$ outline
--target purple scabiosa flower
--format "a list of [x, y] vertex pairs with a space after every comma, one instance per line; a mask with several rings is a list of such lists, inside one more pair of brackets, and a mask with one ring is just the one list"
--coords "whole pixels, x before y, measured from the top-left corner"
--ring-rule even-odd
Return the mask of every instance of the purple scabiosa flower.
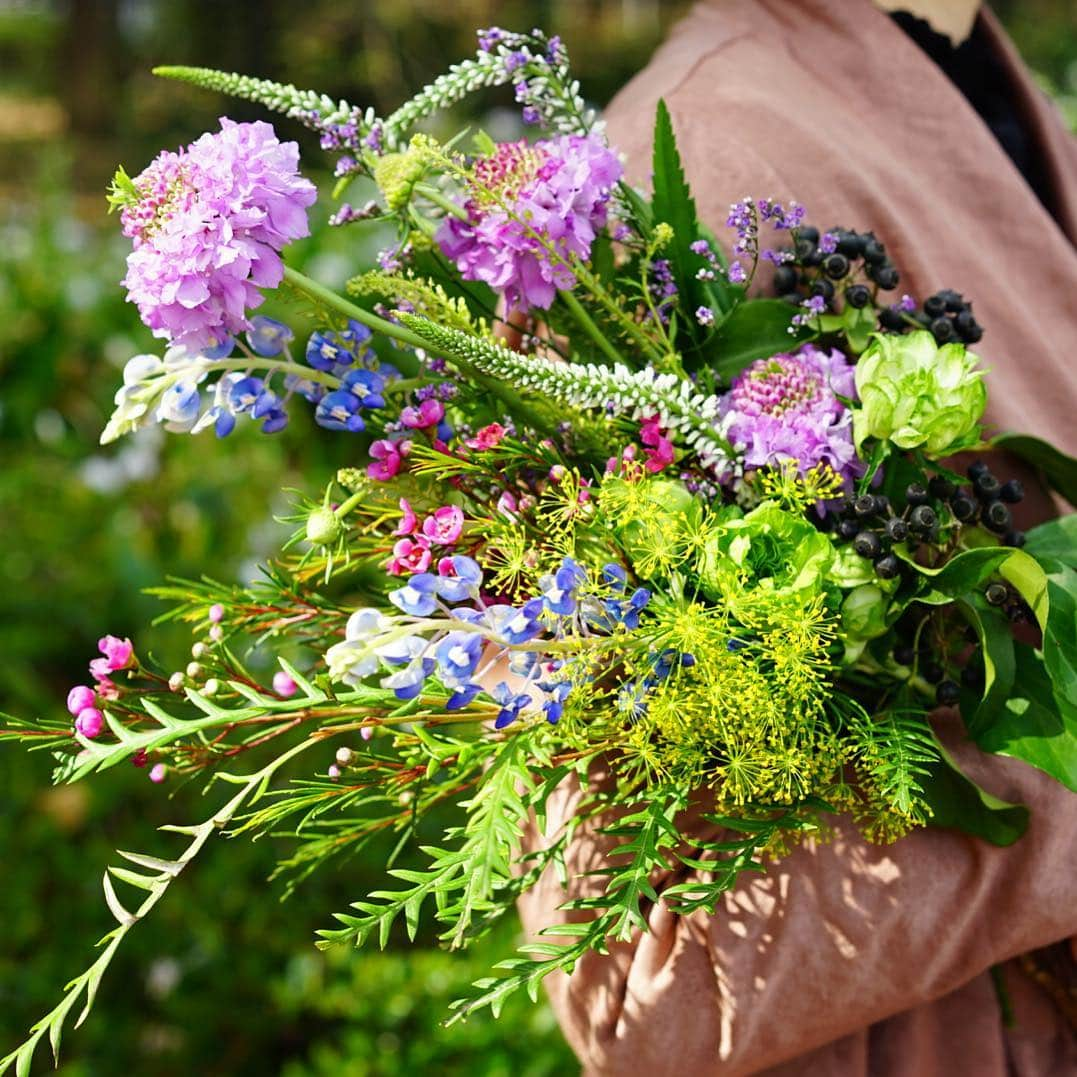
[[[449, 215], [438, 234], [438, 243], [466, 279], [483, 281], [505, 296], [510, 309], [549, 308], [558, 290], [570, 288], [576, 283], [572, 271], [562, 260], [574, 255], [586, 261], [598, 230], [605, 225], [610, 193], [623, 172], [619, 161], [602, 140], [594, 136], [566, 135], [528, 145], [524, 141], [499, 144], [494, 153], [475, 162], [471, 197], [465, 204], [468, 220]], [[547, 245], [556, 249], [558, 257], [553, 259]]]
[[743, 454], [744, 464], [751, 469], [794, 460], [801, 474], [824, 462], [848, 480], [863, 472], [852, 439], [852, 414], [838, 397], [856, 398], [854, 368], [839, 351], [825, 352], [807, 344], [793, 354], [781, 354], [752, 363], [734, 380], [730, 392], [723, 398], [721, 414], [727, 439]]
[[280, 143], [270, 123], [238, 123], [222, 117], [220, 132], [204, 135], [179, 153], [164, 152], [134, 180], [126, 181], [128, 189], [121, 217], [124, 234], [134, 241], [123, 283], [146, 325], [157, 335], [196, 353], [250, 327], [247, 312], [263, 302], [259, 289], [279, 285], [283, 271], [279, 253], [287, 243], [309, 234], [307, 209], [317, 197], [314, 185], [298, 174], [298, 148], [295, 142]]

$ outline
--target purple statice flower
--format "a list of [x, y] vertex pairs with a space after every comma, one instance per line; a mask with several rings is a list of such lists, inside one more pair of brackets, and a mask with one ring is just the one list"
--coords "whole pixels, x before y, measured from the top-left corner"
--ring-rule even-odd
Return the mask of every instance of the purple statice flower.
[[249, 327], [247, 312], [263, 302], [259, 289], [279, 285], [283, 270], [279, 253], [287, 243], [309, 234], [307, 209], [317, 197], [314, 185], [299, 175], [297, 143], [280, 143], [271, 125], [263, 122], [237, 124], [222, 117], [220, 132], [204, 135], [179, 153], [164, 152], [132, 182], [140, 197], [122, 210], [123, 233], [134, 241], [123, 283], [146, 325], [157, 335], [195, 353]]
[[[528, 145], [524, 141], [500, 144], [494, 153], [476, 162], [472, 182], [473, 195], [465, 205], [468, 221], [449, 215], [438, 234], [438, 243], [466, 279], [483, 281], [504, 295], [510, 309], [550, 308], [558, 289], [572, 288], [575, 276], [563, 260], [575, 255], [586, 261], [598, 230], [605, 225], [609, 196], [623, 169], [605, 143], [595, 136], [566, 135]], [[547, 245], [554, 247], [559, 257], [552, 257]]]
[[827, 254], [833, 253], [837, 250], [838, 238], [836, 234], [832, 232], [825, 232], [821, 237], [819, 241], [819, 249], [822, 253]]
[[852, 436], [852, 414], [839, 398], [856, 399], [854, 368], [838, 350], [826, 352], [806, 344], [794, 354], [780, 354], [754, 362], [735, 378], [729, 393], [723, 398], [721, 415], [727, 439], [742, 453], [745, 466], [752, 469], [794, 460], [801, 475], [824, 461], [847, 480], [863, 472], [855, 452]]
[[714, 314], [711, 308], [705, 306], [701, 306], [696, 309], [695, 313], [696, 321], [702, 326], [709, 326], [713, 325], [714, 319]]

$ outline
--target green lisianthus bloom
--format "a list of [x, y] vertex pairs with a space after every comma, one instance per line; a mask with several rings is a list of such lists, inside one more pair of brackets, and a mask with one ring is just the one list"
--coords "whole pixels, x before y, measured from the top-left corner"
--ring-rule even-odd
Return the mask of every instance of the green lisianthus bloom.
[[854, 441], [858, 450], [868, 436], [890, 441], [901, 449], [920, 448], [931, 457], [941, 457], [972, 446], [980, 440], [979, 424], [987, 401], [982, 370], [977, 369], [978, 357], [957, 342], [938, 346], [930, 332], [920, 331], [904, 335], [877, 334], [856, 365], [855, 381], [860, 403], [853, 410]]
[[766, 616], [766, 606], [775, 603], [805, 606], [822, 592], [835, 553], [830, 540], [805, 519], [782, 508], [775, 502], [765, 502], [745, 516], [728, 521], [709, 541], [701, 558], [700, 583], [705, 596], [715, 601], [723, 601], [741, 623], [755, 623]]

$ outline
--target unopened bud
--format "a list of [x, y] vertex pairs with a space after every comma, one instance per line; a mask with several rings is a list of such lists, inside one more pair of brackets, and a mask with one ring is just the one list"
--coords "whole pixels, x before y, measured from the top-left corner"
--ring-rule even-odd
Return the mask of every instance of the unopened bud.
[[203, 688], [203, 693], [207, 696], [213, 696], [220, 690], [220, 682], [215, 678], [208, 679]]
[[192, 679], [196, 679], [200, 677], [202, 673], [202, 667], [198, 662], [192, 661], [186, 666], [186, 675]]
[[342, 530], [340, 521], [335, 512], [326, 506], [315, 510], [308, 517], [306, 528], [306, 539], [314, 545], [324, 547], [334, 544], [339, 538]]
[[180, 692], [184, 685], [185, 677], [182, 672], [177, 671], [170, 676], [168, 682], [169, 689], [173, 692]]
[[343, 746], [337, 749], [335, 756], [336, 762], [341, 766], [348, 766], [352, 761], [354, 753], [350, 748]]
[[203, 642], [199, 641], [194, 644], [191, 649], [192, 657], [196, 659], [200, 659], [205, 655], [207, 648]]

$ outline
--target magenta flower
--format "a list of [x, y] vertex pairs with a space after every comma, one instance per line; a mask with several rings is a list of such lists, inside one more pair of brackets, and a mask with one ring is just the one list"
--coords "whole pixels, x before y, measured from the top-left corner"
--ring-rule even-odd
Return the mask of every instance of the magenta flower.
[[367, 468], [367, 475], [376, 481], [385, 482], [393, 478], [400, 470], [403, 460], [410, 448], [410, 442], [397, 442], [387, 439], [378, 439], [371, 444], [369, 451], [373, 461]]
[[461, 537], [464, 521], [464, 513], [458, 506], [444, 506], [437, 509], [422, 522], [422, 534], [433, 543], [443, 545], [454, 545]]
[[404, 426], [414, 429], [425, 429], [437, 425], [445, 415], [445, 409], [443, 403], [436, 399], [430, 398], [423, 401], [418, 407], [410, 406], [403, 408], [400, 414], [400, 421]]
[[408, 500], [404, 498], [400, 498], [399, 503], [402, 515], [400, 523], [394, 533], [395, 535], [404, 536], [413, 534], [418, 528], [418, 519]]
[[644, 466], [648, 472], [656, 473], [661, 471], [674, 461], [674, 446], [672, 440], [665, 436], [660, 427], [660, 421], [658, 416], [653, 416], [641, 421], [640, 439], [646, 447], [644, 451], [645, 459]]
[[465, 444], [470, 448], [482, 451], [490, 450], [498, 446], [508, 432], [501, 424], [494, 422], [480, 429], [473, 437], [466, 439]]
[[393, 555], [388, 564], [387, 569], [391, 575], [404, 575], [410, 573], [423, 573], [430, 566], [432, 558], [428, 539], [420, 534], [414, 538], [405, 537], [400, 539], [393, 547]]
[[864, 471], [856, 455], [852, 438], [851, 413], [838, 397], [856, 399], [854, 369], [839, 351], [825, 352], [806, 344], [798, 352], [757, 360], [738, 375], [721, 405], [726, 437], [742, 453], [745, 466], [752, 469], [794, 460], [802, 475], [824, 461], [848, 481]]
[[247, 312], [262, 304], [259, 288], [278, 286], [284, 272], [279, 253], [287, 243], [310, 234], [306, 211], [316, 198], [315, 186], [298, 174], [298, 148], [295, 142], [280, 143], [270, 123], [236, 123], [222, 117], [220, 132], [204, 135], [179, 153], [164, 152], [132, 182], [137, 195], [122, 210], [123, 232], [134, 241], [123, 283], [146, 325], [157, 335], [196, 353], [248, 328]]
[[598, 136], [566, 135], [528, 145], [525, 141], [499, 144], [494, 153], [475, 162], [471, 197], [465, 204], [468, 220], [448, 216], [436, 238], [446, 255], [453, 260], [465, 279], [483, 281], [504, 295], [510, 309], [549, 308], [558, 290], [573, 288], [576, 277], [565, 261], [572, 255], [587, 261], [597, 232], [606, 224], [608, 201], [623, 170], [617, 158]]
[[98, 646], [107, 664], [107, 672], [112, 672], [124, 669], [132, 664], [133, 656], [133, 646], [129, 638], [120, 639], [111, 635], [107, 635], [98, 640]]

